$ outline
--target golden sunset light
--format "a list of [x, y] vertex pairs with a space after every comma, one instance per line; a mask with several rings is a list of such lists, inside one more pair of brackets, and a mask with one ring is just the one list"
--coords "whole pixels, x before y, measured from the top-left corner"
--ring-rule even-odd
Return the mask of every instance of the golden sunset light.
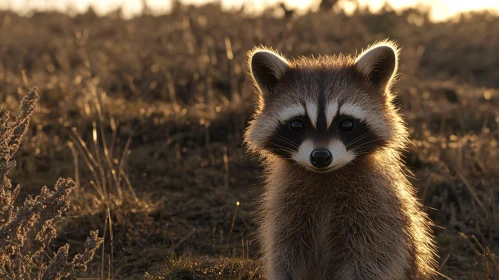
[[[53, 9], [61, 11], [83, 12], [90, 6], [94, 7], [96, 11], [102, 14], [109, 12], [121, 7], [126, 17], [131, 17], [142, 12], [143, 0], [81, 0], [77, 1], [73, 0], [7, 0], [0, 3], [0, 8], [10, 8], [17, 11], [24, 12], [34, 9], [41, 10], [51, 10]], [[478, 1], [452, 0], [356, 0], [360, 6], [368, 6], [374, 11], [378, 10], [387, 3], [396, 9], [407, 7], [427, 6], [431, 7], [432, 11], [431, 15], [434, 20], [440, 21], [462, 12], [486, 10], [499, 11], [499, 1], [493, 0], [476, 0]], [[221, 0], [220, 2], [225, 9], [238, 9], [244, 4], [249, 11], [260, 12], [266, 7], [283, 2], [290, 8], [295, 8], [301, 11], [317, 8], [319, 0], [289, 0], [285, 1], [277, 0], [256, 0], [252, 1], [232, 0]], [[170, 11], [171, 6], [171, 1], [161, 0], [146, 0], [147, 5], [151, 7], [155, 13], [159, 14]], [[199, 0], [185, 0], [181, 3], [199, 5], [213, 1]], [[341, 6], [347, 9], [352, 8], [353, 1], [344, 0], [339, 2]]]
[[116, 280], [126, 279], [165, 280], [316, 280], [499, 279], [499, 0], [141, 0], [0, 0], [0, 279], [53, 280], [71, 279]]

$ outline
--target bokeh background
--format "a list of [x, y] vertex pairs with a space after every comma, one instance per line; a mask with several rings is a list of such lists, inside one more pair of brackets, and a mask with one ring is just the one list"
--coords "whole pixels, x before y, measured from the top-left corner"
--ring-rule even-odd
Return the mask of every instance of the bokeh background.
[[73, 193], [71, 209], [58, 225], [58, 238], [50, 244], [49, 250], [67, 242], [75, 252], [82, 247], [89, 230], [98, 229], [106, 241], [86, 271], [71, 277], [130, 279], [261, 279], [252, 211], [262, 190], [261, 169], [256, 158], [245, 151], [241, 136], [253, 111], [256, 97], [247, 73], [246, 53], [256, 45], [271, 46], [289, 57], [339, 53], [356, 54], [373, 42], [387, 38], [397, 41], [402, 48], [397, 101], [410, 128], [411, 145], [405, 155], [406, 163], [414, 174], [409, 177], [434, 222], [441, 273], [452, 279], [498, 279], [499, 268], [495, 253], [499, 252], [499, 60], [499, 1], [394, 1], [390, 2], [351, 0], [327, 1], [254, 2], [241, 5], [237, 2], [115, 1], [10, 0], [0, 2], [0, 107], [15, 112], [28, 88], [38, 87], [40, 103], [17, 157], [18, 165], [10, 178], [22, 185], [21, 198], [38, 192], [41, 185], [51, 185], [60, 177], [72, 177], [80, 187]]

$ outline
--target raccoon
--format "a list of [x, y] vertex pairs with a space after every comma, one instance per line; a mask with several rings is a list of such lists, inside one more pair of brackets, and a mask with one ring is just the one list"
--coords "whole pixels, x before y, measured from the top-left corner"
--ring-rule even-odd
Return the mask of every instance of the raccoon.
[[418, 201], [413, 187], [406, 178], [407, 171], [401, 161], [401, 152], [408, 141], [407, 129], [393, 100], [391, 89], [397, 74], [399, 49], [389, 40], [372, 45], [356, 57], [344, 55], [304, 57], [289, 61], [269, 48], [257, 48], [249, 53], [249, 68], [259, 99], [256, 111], [244, 135], [249, 151], [260, 154], [264, 167], [265, 189], [259, 210], [259, 240], [262, 250], [262, 262], [267, 279], [305, 280], [310, 279], [436, 279], [436, 256], [430, 221]]

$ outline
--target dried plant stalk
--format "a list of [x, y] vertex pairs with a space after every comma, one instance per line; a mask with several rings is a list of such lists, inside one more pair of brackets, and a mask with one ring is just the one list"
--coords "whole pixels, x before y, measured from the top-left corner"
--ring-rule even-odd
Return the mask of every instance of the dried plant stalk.
[[56, 220], [61, 218], [63, 213], [68, 210], [70, 203], [70, 193], [77, 185], [70, 179], [59, 179], [52, 191], [44, 186], [38, 196], [27, 198], [22, 206], [14, 207], [15, 201], [19, 193], [20, 185], [13, 188], [7, 174], [17, 164], [13, 158], [19, 147], [23, 136], [28, 129], [30, 118], [37, 106], [38, 96], [35, 89], [31, 89], [21, 102], [21, 114], [11, 121], [9, 113], [0, 111], [0, 279], [60, 279], [78, 270], [86, 270], [87, 263], [92, 259], [95, 252], [102, 242], [97, 231], [92, 231], [85, 244], [83, 254], [77, 254], [72, 261], [68, 262], [69, 245], [65, 245], [60, 248], [53, 259], [47, 264], [43, 258], [46, 246], [57, 234], [54, 224]]

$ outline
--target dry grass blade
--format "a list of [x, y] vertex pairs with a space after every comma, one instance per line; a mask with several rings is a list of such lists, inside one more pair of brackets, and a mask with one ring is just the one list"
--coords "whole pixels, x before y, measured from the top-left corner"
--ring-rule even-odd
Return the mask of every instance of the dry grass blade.
[[[99, 200], [105, 204], [108, 208], [115, 204], [119, 205], [127, 201], [137, 201], [137, 197], [130, 181], [124, 171], [129, 150], [133, 135], [133, 133], [129, 136], [122, 150], [114, 151], [117, 149], [116, 138], [118, 127], [114, 119], [110, 117], [109, 122], [112, 133], [112, 143], [108, 144], [105, 134], [104, 124], [105, 120], [103, 114], [104, 108], [94, 93], [94, 100], [95, 110], [98, 116], [98, 121], [92, 121], [92, 144], [88, 145], [74, 127], [70, 136], [72, 143], [77, 149], [82, 156], [85, 163], [92, 176], [93, 180], [90, 183], [99, 197]], [[121, 153], [119, 160], [113, 155]], [[73, 152], [73, 157], [78, 157], [78, 153]], [[124, 183], [128, 191], [124, 192]], [[77, 158], [74, 158], [74, 162], [77, 163]]]
[[21, 114], [10, 123], [8, 113], [0, 112], [0, 161], [0, 213], [0, 268], [0, 278], [5, 279], [60, 279], [77, 270], [86, 270], [86, 264], [91, 261], [94, 253], [102, 241], [98, 236], [97, 232], [92, 232], [90, 237], [85, 244], [85, 250], [83, 254], [77, 254], [71, 262], [67, 262], [70, 247], [66, 244], [60, 248], [54, 258], [49, 261], [48, 265], [44, 264], [43, 256], [46, 255], [46, 246], [57, 234], [54, 222], [61, 218], [64, 212], [68, 210], [70, 202], [70, 193], [77, 185], [70, 179], [59, 179], [53, 190], [43, 186], [38, 196], [27, 198], [22, 206], [14, 208], [14, 203], [19, 193], [20, 188], [18, 185], [12, 192], [10, 181], [7, 177], [7, 173], [16, 165], [12, 159], [19, 148], [23, 136], [27, 131], [30, 118], [36, 107], [38, 98], [36, 90], [32, 88], [22, 101], [21, 108]]
[[469, 192], [472, 196], [475, 201], [486, 216], [486, 220], [487, 218], [489, 213], [486, 209], [482, 201], [479, 199], [475, 189], [472, 187], [466, 179], [460, 172], [456, 171], [457, 174], [466, 187]]

